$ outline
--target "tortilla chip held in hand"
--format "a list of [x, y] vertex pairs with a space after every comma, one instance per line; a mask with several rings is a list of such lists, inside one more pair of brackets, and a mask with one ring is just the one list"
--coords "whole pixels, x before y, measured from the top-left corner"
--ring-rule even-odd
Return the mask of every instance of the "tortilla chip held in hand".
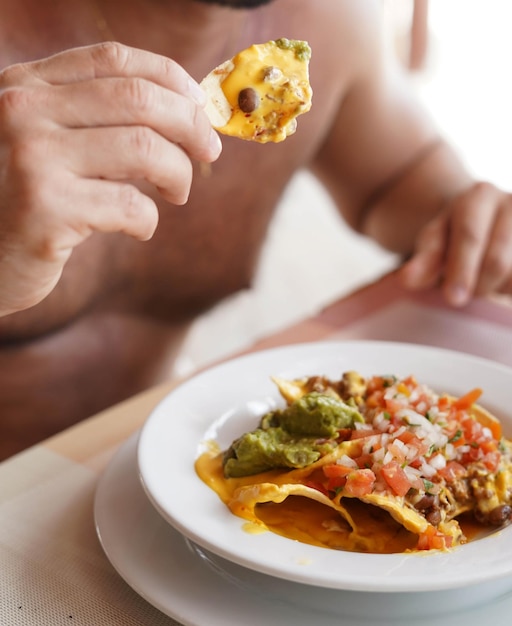
[[311, 55], [311, 50], [307, 42], [282, 38], [262, 44], [255, 44], [242, 51], [210, 72], [200, 83], [208, 97], [206, 112], [214, 128], [223, 134], [261, 143], [282, 141], [295, 132], [297, 125], [296, 117], [311, 108], [312, 91], [309, 81], [309, 62]]

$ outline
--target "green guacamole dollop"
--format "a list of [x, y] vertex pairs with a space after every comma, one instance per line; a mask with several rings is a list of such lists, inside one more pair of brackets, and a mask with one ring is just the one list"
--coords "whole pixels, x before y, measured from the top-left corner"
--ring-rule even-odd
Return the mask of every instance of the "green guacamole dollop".
[[358, 409], [333, 396], [315, 392], [310, 392], [283, 409], [270, 412], [263, 416], [258, 428], [243, 435], [234, 441], [224, 454], [223, 463], [225, 477], [238, 477], [251, 475], [278, 468], [301, 468], [311, 464], [333, 449], [336, 444], [335, 440], [340, 429], [353, 428], [355, 423], [364, 421]]
[[300, 40], [296, 40], [284, 38], [280, 38], [275, 40], [275, 44], [280, 48], [286, 50], [292, 50], [297, 58], [302, 61], [309, 61], [311, 57], [311, 49], [308, 43], [304, 41]]

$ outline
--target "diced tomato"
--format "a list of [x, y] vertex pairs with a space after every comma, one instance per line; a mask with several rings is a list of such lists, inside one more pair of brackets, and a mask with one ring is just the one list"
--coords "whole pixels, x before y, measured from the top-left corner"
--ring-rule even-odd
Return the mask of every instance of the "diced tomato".
[[482, 437], [483, 433], [483, 429], [480, 423], [469, 417], [465, 417], [464, 419], [460, 420], [464, 435], [465, 438], [468, 443], [476, 442]]
[[412, 389], [418, 385], [416, 378], [412, 375], [408, 376], [402, 380], [403, 383]]
[[391, 444], [388, 444], [387, 449], [400, 464], [402, 464], [405, 460], [405, 455], [404, 450], [400, 448], [397, 444], [393, 443], [389, 443]]
[[438, 474], [442, 477], [448, 482], [452, 482], [466, 475], [466, 468], [461, 464], [456, 461], [448, 461], [445, 467], [438, 470]]
[[385, 405], [388, 412], [392, 415], [407, 406], [407, 403], [396, 400], [392, 398], [390, 398], [385, 400]]
[[489, 441], [484, 441], [480, 443], [480, 447], [484, 453], [486, 453], [493, 452], [497, 450], [497, 442], [493, 440], [487, 440]]
[[382, 432], [378, 430], [374, 429], [353, 429], [351, 433], [351, 440], [360, 439], [376, 435], [381, 436]]
[[430, 544], [430, 548], [433, 549], [440, 549], [440, 550], [445, 548], [445, 536], [441, 534], [435, 534], [431, 539]]
[[450, 399], [446, 396], [443, 396], [439, 398], [438, 403], [438, 407], [440, 411], [445, 411], [449, 409], [451, 405], [451, 403]]
[[397, 495], [401, 496], [405, 496], [411, 487], [411, 482], [404, 471], [396, 461], [392, 461], [382, 466], [380, 472], [386, 482]]
[[325, 495], [327, 496], [328, 492], [324, 485], [317, 481], [315, 481], [309, 480], [304, 482], [305, 486], [306, 486], [319, 491]]
[[417, 545], [417, 550], [424, 550], [437, 549], [441, 550], [452, 547], [453, 538], [438, 531], [435, 527], [431, 525], [427, 527], [426, 531], [420, 534]]
[[353, 429], [349, 428], [346, 428], [342, 429], [338, 429], [336, 439], [339, 443], [340, 442], [346, 441], [351, 439], [353, 431]]
[[328, 479], [324, 488], [328, 491], [335, 491], [341, 487], [344, 487], [346, 481], [346, 477], [349, 473], [354, 471], [354, 467], [351, 467], [335, 464], [323, 466], [323, 472]]
[[360, 469], [354, 471], [347, 475], [346, 479], [346, 483], [344, 487], [344, 494], [355, 497], [361, 497], [372, 492], [376, 479], [376, 477], [373, 471], [369, 469]]
[[356, 469], [353, 467], [346, 466], [339, 464], [331, 464], [323, 467], [323, 472], [327, 478], [344, 477], [351, 472]]
[[368, 408], [373, 408], [380, 407], [384, 406], [384, 389], [373, 390], [367, 397], [366, 400], [366, 404]]
[[423, 459], [419, 457], [418, 457], [409, 462], [409, 466], [415, 469], [417, 469], [421, 468], [423, 461]]
[[499, 467], [501, 459], [501, 455], [499, 451], [494, 451], [484, 454], [482, 461], [488, 470], [492, 472], [496, 472]]
[[429, 444], [425, 441], [422, 440], [413, 432], [407, 429], [396, 438], [399, 439], [410, 447], [415, 448], [418, 456], [423, 455], [427, 453], [429, 449]]
[[462, 464], [467, 465], [474, 462], [482, 460], [484, 455], [481, 448], [477, 445], [470, 446], [468, 451], [463, 454], [461, 460]]
[[367, 385], [367, 394], [371, 394], [378, 390], [378, 391], [382, 391], [384, 388], [384, 378], [381, 376], [373, 376], [368, 379]]
[[406, 430], [396, 437], [396, 438], [401, 440], [403, 443], [407, 444], [411, 443], [416, 446], [416, 442], [420, 442], [421, 441], [413, 432], [409, 430]]
[[432, 526], [428, 526], [425, 532], [419, 534], [417, 545], [416, 548], [419, 550], [426, 550], [430, 549], [430, 544], [431, 538], [435, 533], [435, 528]]
[[455, 432], [453, 436], [449, 438], [449, 443], [450, 443], [456, 448], [467, 444], [468, 443], [462, 431], [459, 430]]
[[467, 409], [479, 399], [483, 392], [481, 388], [475, 388], [465, 394], [454, 401], [452, 406], [458, 409]]
[[360, 456], [355, 459], [358, 466], [358, 467], [362, 469], [371, 467], [372, 466], [374, 461], [372, 455], [373, 454], [367, 453], [369, 454], [364, 454]]
[[327, 491], [330, 492], [335, 491], [340, 488], [345, 486], [347, 480], [346, 476], [335, 476], [328, 479], [326, 486]]

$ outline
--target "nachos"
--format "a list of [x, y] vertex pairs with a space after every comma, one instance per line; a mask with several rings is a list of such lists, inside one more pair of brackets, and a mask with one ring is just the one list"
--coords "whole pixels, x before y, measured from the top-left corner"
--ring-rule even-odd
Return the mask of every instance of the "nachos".
[[271, 411], [262, 417], [256, 430], [240, 435], [225, 452], [212, 447], [197, 460], [196, 469], [201, 478], [216, 491], [233, 513], [256, 525], [304, 542], [337, 549], [376, 553], [451, 549], [485, 532], [508, 524], [512, 518], [512, 443], [502, 436], [500, 421], [477, 403], [483, 391], [475, 389], [460, 397], [437, 393], [411, 376], [403, 378], [381, 375], [365, 378], [355, 372], [347, 372], [337, 381], [317, 375], [294, 381], [274, 379], [286, 404], [284, 408]]

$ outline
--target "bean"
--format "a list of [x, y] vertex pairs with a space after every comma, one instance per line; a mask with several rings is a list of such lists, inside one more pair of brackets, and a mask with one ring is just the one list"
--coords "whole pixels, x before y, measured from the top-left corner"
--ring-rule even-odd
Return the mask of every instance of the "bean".
[[434, 505], [435, 501], [436, 500], [434, 495], [426, 494], [419, 501], [415, 503], [415, 508], [418, 510], [425, 510], [430, 508]]
[[500, 525], [504, 523], [511, 517], [512, 513], [512, 508], [508, 505], [503, 504], [496, 507], [489, 512], [488, 519], [489, 523], [493, 525]]
[[247, 87], [240, 91], [238, 98], [238, 103], [240, 108], [242, 112], [246, 113], [250, 113], [256, 110], [259, 106], [260, 100], [258, 93], [251, 87]]
[[432, 508], [428, 509], [425, 516], [428, 522], [434, 526], [437, 526], [441, 521], [441, 514], [439, 509], [435, 508]]

